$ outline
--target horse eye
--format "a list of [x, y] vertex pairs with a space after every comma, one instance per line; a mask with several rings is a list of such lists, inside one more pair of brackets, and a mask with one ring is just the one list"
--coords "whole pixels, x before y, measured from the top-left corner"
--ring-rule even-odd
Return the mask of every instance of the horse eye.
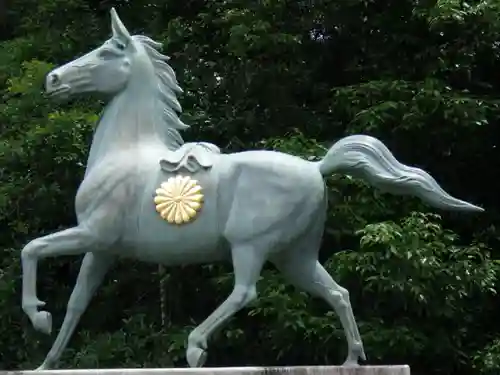
[[115, 44], [118, 50], [119, 49], [121, 51], [125, 50], [126, 46], [122, 42], [116, 41]]

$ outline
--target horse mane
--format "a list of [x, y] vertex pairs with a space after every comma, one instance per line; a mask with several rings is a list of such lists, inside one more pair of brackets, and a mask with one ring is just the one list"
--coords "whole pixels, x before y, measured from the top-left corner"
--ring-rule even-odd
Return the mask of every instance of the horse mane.
[[143, 46], [153, 65], [158, 82], [158, 99], [163, 107], [163, 114], [162, 118], [167, 128], [167, 136], [179, 146], [185, 143], [179, 131], [189, 129], [189, 125], [182, 122], [178, 115], [182, 112], [182, 108], [177, 98], [177, 94], [184, 93], [177, 81], [175, 71], [166, 63], [171, 58], [157, 51], [162, 47], [162, 43], [157, 42], [147, 36], [139, 35], [134, 35], [133, 40], [138, 42]]

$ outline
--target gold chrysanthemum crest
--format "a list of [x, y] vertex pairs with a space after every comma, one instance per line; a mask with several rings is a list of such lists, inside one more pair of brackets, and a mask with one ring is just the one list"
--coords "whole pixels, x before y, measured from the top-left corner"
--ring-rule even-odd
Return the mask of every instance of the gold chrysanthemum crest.
[[157, 190], [154, 198], [154, 202], [156, 206], [156, 210], [164, 220], [170, 223], [179, 225], [192, 221], [196, 216], [202, 206], [203, 200], [202, 188], [197, 181], [188, 176], [183, 176], [179, 175], [170, 178], [165, 182], [163, 182]]

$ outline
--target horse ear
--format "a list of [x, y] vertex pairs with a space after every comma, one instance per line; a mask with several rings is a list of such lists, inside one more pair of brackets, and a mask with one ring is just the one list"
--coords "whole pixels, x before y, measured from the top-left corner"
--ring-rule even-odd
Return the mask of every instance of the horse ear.
[[120, 19], [115, 9], [116, 8], [111, 8], [110, 15], [111, 13], [111, 24], [113, 37], [116, 37], [125, 41], [127, 41], [132, 38], [131, 37], [128, 31]]

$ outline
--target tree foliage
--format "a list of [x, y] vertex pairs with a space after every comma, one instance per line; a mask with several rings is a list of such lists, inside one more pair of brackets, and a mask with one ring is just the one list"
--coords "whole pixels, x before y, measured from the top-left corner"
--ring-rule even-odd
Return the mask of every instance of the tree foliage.
[[[219, 145], [228, 152], [251, 148], [275, 149], [309, 158], [319, 158], [334, 141], [350, 133], [371, 133], [385, 142], [403, 162], [429, 170], [450, 193], [486, 207], [483, 216], [437, 214], [414, 199], [387, 196], [346, 175], [327, 178], [331, 202], [321, 255], [326, 267], [340, 284], [348, 288], [371, 364], [410, 363], [415, 374], [471, 375], [497, 375], [500, 368], [500, 304], [497, 298], [499, 266], [499, 181], [491, 177], [500, 168], [498, 150], [500, 22], [498, 1], [415, 0], [215, 1], [145, 1], [22, 0], [7, 3], [4, 17], [0, 17], [0, 159], [0, 316], [0, 369], [33, 368], [41, 363], [53, 340], [35, 333], [20, 310], [20, 249], [28, 240], [74, 224], [73, 197], [83, 174], [88, 147], [102, 103], [86, 97], [63, 105], [50, 102], [41, 94], [44, 75], [53, 67], [86, 52], [109, 35], [109, 8], [115, 5], [129, 29], [161, 40], [183, 87], [183, 120], [193, 126], [184, 137], [191, 140], [206, 139]], [[117, 267], [94, 299], [64, 357], [62, 367], [102, 367], [185, 366], [184, 349], [188, 332], [203, 320], [230, 292], [233, 277], [227, 264], [172, 269], [162, 276], [156, 267], [127, 261]], [[324, 304], [288, 287], [274, 269], [266, 269], [259, 285], [260, 300], [240, 314], [210, 344], [209, 365], [337, 364], [344, 357], [344, 339], [338, 319]], [[59, 326], [81, 259], [51, 259], [40, 265], [39, 288]], [[162, 322], [160, 281], [166, 286], [166, 322]]]

